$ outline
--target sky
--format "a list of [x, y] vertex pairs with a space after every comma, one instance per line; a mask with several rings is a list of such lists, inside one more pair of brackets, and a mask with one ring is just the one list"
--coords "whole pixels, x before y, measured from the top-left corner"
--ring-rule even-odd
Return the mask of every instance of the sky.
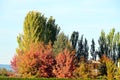
[[55, 18], [56, 22], [56, 24], [58, 24], [63, 32], [67, 35], [70, 36], [73, 31], [78, 31], [80, 35], [84, 34], [84, 37], [86, 37], [90, 46], [92, 38], [94, 38], [97, 46], [97, 44], [100, 33], [102, 29], [107, 33], [114, 27], [116, 30], [116, 32], [120, 31], [120, 4], [119, 6], [120, 0], [0, 0], [0, 43], [0, 64], [10, 64], [10, 61], [12, 58], [16, 53], [16, 49], [18, 46], [16, 38], [19, 33], [23, 33], [23, 25], [24, 19], [27, 13], [32, 10], [41, 12], [43, 14], [47, 17], [53, 16]]

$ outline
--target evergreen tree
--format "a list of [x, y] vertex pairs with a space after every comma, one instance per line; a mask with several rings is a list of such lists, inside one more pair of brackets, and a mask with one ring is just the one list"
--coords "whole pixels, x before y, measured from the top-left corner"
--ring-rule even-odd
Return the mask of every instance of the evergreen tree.
[[79, 33], [75, 31], [74, 31], [71, 36], [70, 42], [71, 40], [73, 49], [76, 49], [77, 41], [78, 41]]
[[79, 62], [81, 56], [84, 56], [82, 55], [84, 51], [83, 50], [83, 35], [82, 35], [80, 40], [78, 41], [78, 45], [77, 54], [77, 58]]
[[92, 56], [93, 60], [96, 60], [96, 56], [95, 47], [95, 43], [93, 38], [92, 40], [91, 48], [90, 52]]
[[88, 53], [89, 47], [88, 46], [87, 39], [85, 37], [85, 41], [83, 45], [84, 51], [84, 57], [87, 61], [88, 57]]
[[100, 58], [101, 58], [103, 54], [106, 54], [107, 56], [107, 49], [106, 38], [105, 33], [102, 29], [100, 37], [98, 41], [99, 45], [99, 53], [98, 54]]
[[53, 19], [52, 15], [47, 22], [46, 25], [47, 25], [45, 31], [45, 36], [46, 34], [44, 42], [45, 41], [47, 44], [50, 40], [52, 43], [53, 44], [54, 44], [54, 40], [55, 41], [58, 34], [60, 30], [60, 27], [59, 29], [58, 25], [55, 24], [55, 19]]
[[88, 45], [87, 40], [86, 38], [84, 42], [83, 40], [83, 36], [82, 34], [80, 41], [79, 39], [78, 44], [77, 53], [76, 53], [78, 61], [79, 61], [81, 57], [84, 57], [87, 61], [88, 57], [88, 51], [89, 49]]

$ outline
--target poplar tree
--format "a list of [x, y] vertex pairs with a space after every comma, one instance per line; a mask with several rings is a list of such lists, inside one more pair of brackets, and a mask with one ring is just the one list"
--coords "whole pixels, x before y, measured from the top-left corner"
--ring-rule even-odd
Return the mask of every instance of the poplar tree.
[[90, 52], [92, 56], [93, 60], [96, 60], [96, 56], [95, 49], [95, 43], [93, 38], [92, 40], [91, 48]]
[[78, 61], [79, 61], [81, 56], [83, 56], [83, 51], [84, 53], [83, 48], [83, 35], [82, 35], [80, 40], [78, 42], [77, 54], [76, 52], [77, 56]]
[[72, 48], [75, 49], [76, 49], [77, 43], [79, 36], [79, 32], [74, 31], [71, 36], [71, 39], [70, 40], [72, 44]]
[[99, 52], [98, 54], [99, 56], [101, 58], [103, 54], [107, 54], [107, 50], [106, 46], [107, 48], [106, 41], [106, 36], [104, 31], [102, 29], [100, 37], [98, 41], [99, 45], [99, 50], [98, 48]]
[[47, 21], [47, 19], [42, 13], [35, 11], [30, 11], [25, 18], [24, 22], [23, 33], [24, 34], [19, 34], [19, 36], [17, 38], [18, 43], [19, 47], [18, 49], [23, 50], [21, 51], [26, 51], [24, 50], [29, 49], [29, 45], [30, 43], [45, 42], [43, 43], [48, 44], [49, 41], [53, 42], [51, 43], [53, 44], [56, 39], [56, 37], [58, 34], [60, 30], [60, 29], [56, 23], [55, 25], [55, 19], [53, 19], [52, 15]]

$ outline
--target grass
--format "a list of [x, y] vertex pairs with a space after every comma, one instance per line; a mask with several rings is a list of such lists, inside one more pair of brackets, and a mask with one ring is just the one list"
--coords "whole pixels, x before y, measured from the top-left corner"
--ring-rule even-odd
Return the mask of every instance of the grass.
[[70, 79], [58, 78], [11, 78], [1, 77], [0, 80], [72, 80], [74, 79]]
[[[4, 78], [0, 77], [0, 80], [94, 80], [89, 78], [88, 79], [84, 79], [80, 78], [76, 79], [71, 79], [59, 78], [10, 78], [2, 77]], [[102, 79], [93, 79], [96, 80], [104, 80]]]

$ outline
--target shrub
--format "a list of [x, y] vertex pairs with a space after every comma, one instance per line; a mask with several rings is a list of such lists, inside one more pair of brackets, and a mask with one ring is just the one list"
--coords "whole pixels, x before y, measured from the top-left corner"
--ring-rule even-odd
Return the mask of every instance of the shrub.
[[31, 44], [30, 49], [30, 50], [25, 51], [27, 52], [22, 53], [22, 51], [19, 51], [18, 55], [13, 58], [13, 61], [11, 61], [12, 68], [22, 77], [52, 77], [54, 76], [52, 72], [52, 68], [53, 70], [52, 66], [55, 64], [55, 60], [52, 52], [52, 48], [51, 44], [47, 45], [42, 44], [44, 43], [39, 43], [37, 44]]
[[75, 60], [74, 62], [75, 58], [74, 53], [76, 52], [72, 51], [69, 51], [65, 49], [65, 50], [59, 53], [56, 57], [56, 65], [54, 67], [53, 72], [57, 78], [72, 78], [73, 76], [73, 72], [75, 68]]

